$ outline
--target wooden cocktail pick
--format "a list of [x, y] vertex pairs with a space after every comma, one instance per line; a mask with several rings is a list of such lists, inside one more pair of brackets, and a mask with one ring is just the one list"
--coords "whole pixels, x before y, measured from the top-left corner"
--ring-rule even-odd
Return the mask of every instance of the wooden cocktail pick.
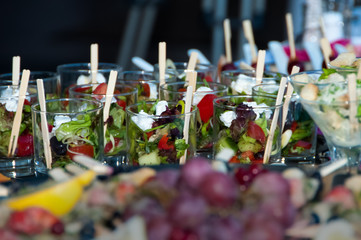
[[243, 29], [246, 40], [247, 39], [250, 46], [252, 58], [252, 64], [256, 63], [257, 61], [257, 55], [256, 50], [254, 36], [251, 21], [249, 20], [244, 20], [243, 23]]
[[[287, 87], [287, 91], [285, 97], [283, 108], [282, 123], [282, 127], [281, 132], [283, 132], [283, 131], [287, 117], [288, 114], [289, 104], [292, 97], [293, 91], [294, 89], [292, 85], [288, 81]], [[293, 68], [291, 74], [291, 75], [294, 74], [298, 73], [300, 69], [298, 66], [293, 66]]]
[[[188, 144], [189, 134], [190, 115], [190, 112], [192, 104], [193, 92], [193, 88], [192, 86], [188, 86], [187, 88], [185, 104], [185, 110], [184, 112], [185, 116], [183, 133], [185, 142]], [[187, 149], [186, 149], [183, 156], [180, 159], [180, 163], [181, 165], [185, 164], [187, 153]], [[197, 74], [198, 73], [195, 73], [195, 77]]]
[[348, 85], [349, 103], [349, 116], [352, 132], [357, 132], [358, 126], [358, 120], [356, 116], [357, 114], [357, 95], [356, 91], [357, 87], [356, 82], [356, 75], [354, 74], [350, 74], [348, 75], [347, 76]]
[[290, 50], [290, 58], [291, 60], [296, 59], [296, 51], [295, 46], [294, 33], [293, 26], [292, 15], [291, 13], [287, 13], [286, 16], [286, 21], [287, 29], [288, 39]]
[[226, 54], [226, 59], [227, 63], [231, 63], [232, 61], [231, 41], [231, 32], [230, 21], [229, 19], [225, 19], [223, 23], [224, 29], [225, 46]]
[[52, 155], [50, 147], [50, 143], [49, 132], [46, 114], [46, 110], [45, 93], [44, 89], [43, 80], [41, 79], [37, 79], [37, 83], [38, 97], [41, 113], [40, 111], [41, 123], [41, 131], [43, 139], [44, 154], [45, 156], [46, 163], [47, 169], [51, 169], [52, 157]]
[[[275, 108], [273, 115], [273, 119], [272, 120], [270, 129], [269, 134], [267, 138], [267, 142], [265, 148], [263, 162], [263, 164], [267, 164], [269, 161], [270, 156], [272, 148], [273, 139], [275, 130], [277, 125], [280, 108]], [[282, 102], [284, 94], [285, 86], [287, 82], [287, 78], [286, 77], [282, 77], [280, 84], [279, 90], [278, 92], [275, 106], [279, 106]]]
[[332, 56], [332, 51], [329, 41], [328, 42], [327, 38], [321, 38], [320, 40], [320, 44], [323, 55], [326, 65], [327, 68], [329, 68], [330, 58], [331, 54]]
[[265, 59], [266, 51], [264, 50], [259, 50], [258, 53], [257, 65], [256, 70], [256, 84], [258, 85], [262, 83], [262, 80], [264, 71]]
[[[98, 44], [96, 43], [92, 44], [91, 45], [91, 60], [90, 65], [91, 63], [91, 70], [92, 84], [94, 84], [98, 83], [97, 81], [98, 63]], [[93, 90], [95, 90], [96, 86], [97, 85], [93, 85]]]
[[14, 156], [17, 145], [17, 144], [19, 133], [21, 123], [22, 111], [27, 89], [28, 87], [28, 83], [30, 75], [30, 71], [28, 70], [23, 70], [21, 82], [19, 91], [19, 95], [17, 108], [14, 119], [11, 133], [9, 145], [8, 150], [8, 156], [10, 157]]
[[20, 56], [15, 56], [13, 57], [12, 68], [12, 84], [13, 86], [17, 86], [19, 85], [20, 75]]
[[106, 123], [109, 117], [109, 112], [111, 103], [114, 93], [118, 71], [111, 70], [108, 82], [107, 91], [106, 91], [104, 107], [103, 111], [104, 129], [104, 138], [105, 140], [105, 135], [107, 128], [107, 123]]

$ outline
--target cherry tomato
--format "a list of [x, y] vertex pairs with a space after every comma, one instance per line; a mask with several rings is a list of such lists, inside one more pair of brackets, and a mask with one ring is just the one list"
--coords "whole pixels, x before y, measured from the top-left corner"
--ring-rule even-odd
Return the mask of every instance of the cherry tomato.
[[296, 129], [298, 125], [299, 124], [295, 121], [293, 121], [291, 125], [291, 128], [290, 128], [293, 133]]
[[198, 104], [197, 106], [199, 110], [201, 119], [204, 123], [208, 122], [209, 120], [213, 115], [213, 100], [218, 97], [217, 96], [213, 94], [206, 94]]
[[295, 150], [298, 146], [299, 147], [306, 149], [310, 149], [312, 146], [312, 144], [308, 142], [301, 140], [299, 140], [293, 147]]
[[84, 144], [84, 145], [75, 146], [73, 147], [69, 147], [67, 154], [72, 160], [75, 155], [85, 155], [90, 157], [94, 157], [94, 148], [93, 146], [88, 144]]
[[160, 140], [158, 144], [158, 148], [161, 149], [167, 150], [171, 149], [173, 150], [175, 148], [173, 144], [169, 144], [168, 141], [169, 139], [166, 133]]
[[178, 89], [178, 92], [186, 92], [188, 90], [185, 88], [182, 88]]
[[242, 159], [246, 159], [248, 158], [251, 162], [255, 161], [255, 159], [254, 155], [252, 151], [246, 151], [242, 153], [241, 152], [241, 157]]
[[[111, 141], [110, 141], [105, 145], [104, 150], [104, 152], [105, 154], [109, 152], [110, 152], [113, 147], [113, 145]], [[114, 138], [115, 147], [116, 145], [117, 147], [120, 141], [120, 138]]]
[[150, 88], [149, 84], [145, 83], [143, 83], [142, 86], [143, 86], [144, 96], [146, 97], [150, 97]]
[[265, 134], [260, 126], [255, 123], [252, 121], [250, 121], [248, 125], [247, 133], [249, 137], [251, 137], [257, 140], [262, 143], [265, 143], [266, 139]]
[[238, 160], [237, 156], [233, 156], [228, 162], [229, 163], [240, 163], [239, 158]]
[[205, 76], [205, 80], [208, 82], [213, 82], [213, 81], [212, 77], [208, 75], [209, 76]]
[[98, 95], [100, 96], [93, 96], [98, 100], [100, 100], [104, 97], [102, 96], [99, 95], [101, 95], [105, 95], [107, 90], [107, 85], [106, 83], [102, 83], [100, 84], [93, 90], [93, 94], [94, 94]]
[[122, 107], [123, 110], [125, 110], [126, 106], [126, 102], [123, 100], [119, 99], [118, 98], [117, 103], [120, 107]]
[[80, 88], [75, 88], [75, 92], [78, 92], [83, 93], [88, 91], [91, 87], [78, 87]]

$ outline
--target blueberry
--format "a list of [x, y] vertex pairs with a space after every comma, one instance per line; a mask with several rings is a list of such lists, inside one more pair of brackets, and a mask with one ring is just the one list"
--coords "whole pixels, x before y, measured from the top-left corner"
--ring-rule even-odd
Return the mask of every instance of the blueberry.
[[310, 224], [319, 224], [320, 223], [320, 219], [318, 215], [316, 213], [312, 213], [311, 216]]
[[95, 230], [93, 221], [88, 221], [86, 222], [85, 222], [81, 230], [80, 231], [80, 239], [82, 240], [86, 240], [93, 239], [95, 235]]
[[55, 154], [60, 155], [66, 155], [67, 151], [67, 144], [65, 144], [57, 140], [57, 139], [54, 135], [50, 140], [50, 144], [51, 148]]

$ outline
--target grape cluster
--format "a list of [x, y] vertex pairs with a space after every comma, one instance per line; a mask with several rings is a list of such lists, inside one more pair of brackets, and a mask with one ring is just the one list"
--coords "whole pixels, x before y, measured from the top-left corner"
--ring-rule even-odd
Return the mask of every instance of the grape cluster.
[[124, 214], [125, 221], [135, 215], [141, 215], [146, 221], [148, 240], [197, 240], [205, 239], [209, 240], [256, 239], [272, 240], [283, 239], [285, 229], [293, 223], [296, 212], [290, 200], [288, 182], [279, 173], [269, 172], [254, 164], [247, 169], [240, 168], [233, 174], [227, 174], [215, 171], [207, 159], [196, 158], [187, 162], [180, 170], [170, 169], [158, 172], [156, 176], [141, 187], [134, 195], [130, 203], [126, 208]]

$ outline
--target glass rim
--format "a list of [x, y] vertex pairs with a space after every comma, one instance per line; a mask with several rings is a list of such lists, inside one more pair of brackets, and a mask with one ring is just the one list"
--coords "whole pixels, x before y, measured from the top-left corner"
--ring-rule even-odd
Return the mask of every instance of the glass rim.
[[344, 107], [345, 105], [349, 105], [351, 103], [356, 103], [356, 107], [361, 106], [361, 99], [359, 99], [352, 101], [347, 100], [345, 101], [334, 101], [330, 103], [327, 103], [321, 100], [309, 100], [305, 99], [300, 96], [301, 103], [302, 102], [303, 102], [311, 104], [325, 105], [332, 106], [337, 106]]
[[[252, 79], [256, 79], [255, 73], [256, 75], [256, 70], [244, 69], [238, 69], [234, 70], [226, 70], [221, 72], [221, 77], [237, 77], [228, 75], [232, 73], [236, 73], [245, 74], [243, 73], [250, 74], [254, 74], [254, 76], [247, 76]], [[283, 73], [270, 71], [264, 71], [264, 74], [275, 75], [274, 77], [262, 77], [262, 79], [266, 79], [271, 80], [278, 78], [277, 74], [280, 74], [282, 78], [283, 77], [289, 78], [289, 75]]]
[[[160, 119], [174, 117], [178, 118], [181, 117], [188, 115], [192, 115], [196, 113], [198, 109], [196, 105], [192, 105], [193, 109], [193, 110], [187, 113], [180, 114], [176, 115], [169, 115], [165, 116], [157, 115], [151, 115], [147, 116], [147, 117]], [[138, 112], [136, 113], [131, 110], [131, 108], [138, 107], [140, 104], [144, 104], [144, 102], [140, 102], [133, 104], [126, 107], [126, 113], [132, 116], [139, 116], [139, 114]], [[178, 103], [179, 102], [171, 101], [167, 101], [168, 105], [169, 104], [177, 105]], [[145, 104], [151, 104], [153, 105], [156, 101], [145, 101]]]
[[[106, 96], [106, 94], [100, 94], [88, 93], [76, 92], [75, 89], [82, 88], [91, 87], [95, 85], [100, 85], [98, 84], [94, 84], [90, 83], [92, 84], [87, 84], [77, 85], [70, 88], [69, 89], [69, 94], [72, 93], [75, 95], [82, 96]], [[136, 95], [138, 94], [138, 90], [136, 87], [132, 87], [132, 91], [128, 92], [115, 94], [113, 92], [113, 96], [126, 96], [134, 94]], [[114, 91], [115, 90], [117, 86], [123, 86], [126, 84], [122, 83], [118, 83], [120, 82], [116, 83]]]
[[[196, 63], [195, 71], [205, 71], [211, 69], [216, 68], [216, 66], [212, 64]], [[173, 63], [177, 68], [177, 65], [184, 66], [184, 68], [180, 68], [179, 70], [186, 70], [187, 68], [188, 62], [173, 62]], [[198, 65], [199, 66], [208, 67], [204, 69], [196, 69]], [[157, 63], [155, 64], [153, 65], [159, 68], [159, 63]], [[178, 67], [177, 69], [169, 68], [165, 68], [167, 69], [178, 70]]]
[[31, 111], [35, 113], [43, 113], [53, 115], [70, 115], [83, 114], [87, 114], [95, 112], [100, 110], [104, 107], [103, 103], [97, 100], [93, 99], [92, 100], [83, 98], [59, 98], [55, 99], [51, 99], [45, 100], [45, 106], [47, 103], [56, 102], [74, 101], [91, 103], [98, 106], [96, 108], [84, 111], [70, 112], [72, 113], [66, 112], [52, 112], [44, 111], [36, 109], [36, 108], [40, 107], [40, 103], [39, 102], [32, 105], [31, 107]]
[[[250, 95], [230, 95], [226, 96], [220, 97], [213, 99], [213, 105], [219, 108], [225, 108], [231, 110], [235, 110], [237, 106], [238, 105], [233, 106], [227, 105], [221, 105], [219, 101], [234, 98], [251, 98], [253, 101], [254, 96]], [[257, 106], [251, 108], [253, 109], [273, 109], [282, 108], [283, 104], [283, 100], [281, 103], [282, 104], [270, 106]], [[266, 98], [270, 100], [276, 100], [276, 98], [275, 97], [263, 96], [261, 97]], [[244, 102], [243, 100], [242, 102]]]
[[[87, 73], [91, 72], [91, 67], [90, 63], [69, 63], [67, 64], [62, 64], [57, 66], [57, 71], [60, 75], [60, 72], [70, 72], [75, 73], [73, 72]], [[113, 63], [111, 63], [99, 62], [97, 72], [102, 72], [100, 73], [106, 72], [110, 72], [110, 70], [115, 70], [119, 72], [120, 72], [122, 68], [120, 65]], [[75, 67], [80, 67], [77, 69], [72, 69]], [[101, 67], [106, 67], [107, 66], [110, 68], [103, 68]]]
[[[221, 87], [224, 89], [214, 90], [210, 87], [213, 90], [211, 91], [201, 91], [197, 92], [198, 93], [220, 93], [224, 92], [227, 93], [228, 89], [228, 88], [225, 84], [214, 82], [210, 82], [207, 84], [212, 85], [214, 85], [220, 87]], [[166, 85], [171, 85], [171, 86], [183, 84], [184, 86], [187, 82], [185, 81], [183, 82], [171, 82], [163, 84], [159, 86], [162, 91], [172, 93], [183, 93], [185, 94], [187, 92], [181, 92], [173, 90], [166, 89]], [[205, 83], [201, 81], [197, 81], [196, 84], [203, 84]], [[196, 93], [196, 89], [195, 90], [194, 92]]]
[[[258, 88], [262, 86], [273, 86], [277, 87], [277, 91], [278, 93], [279, 85], [280, 84], [274, 83], [261, 83], [263, 84], [258, 84], [252, 87], [252, 95], [254, 91], [258, 93], [260, 93], [258, 92], [260, 91], [255, 89]], [[293, 91], [292, 96], [297, 96], [297, 94], [298, 93], [294, 92]], [[287, 86], [286, 85], [285, 91], [287, 90]], [[287, 84], [292, 84], [289, 82], [287, 82]], [[276, 96], [277, 96], [277, 94], [273, 95]], [[266, 92], [267, 95], [268, 92]], [[270, 94], [271, 94], [273, 93], [268, 93]], [[286, 96], [287, 95], [283, 96], [286, 97]]]
[[[142, 81], [158, 81], [155, 76], [156, 73], [157, 72], [153, 71], [135, 70], [133, 71], [123, 71], [120, 73], [119, 74], [118, 79], [122, 81], [139, 81], [139, 79], [135, 80], [131, 79], [125, 79], [125, 74], [129, 74], [141, 75], [150, 76], [153, 78], [148, 80], [146, 79], [142, 79]], [[176, 78], [176, 76], [174, 73], [166, 71], [165, 74], [165, 80], [171, 80]]]
[[[37, 93], [37, 86], [35, 85], [28, 85], [28, 86], [27, 90], [28, 89], [30, 88], [35, 90], [35, 93], [30, 93], [24, 97], [37, 98], [38, 94]], [[4, 90], [2, 89], [11, 88], [20, 89], [20, 85], [16, 86], [10, 85], [0, 85], [0, 91]], [[2, 97], [0, 93], [0, 99], [4, 100], [9, 99], [7, 100], [11, 99], [18, 98], [20, 97], [18, 96]]]
[[[41, 79], [44, 81], [49, 81], [53, 79], [58, 77], [60, 75], [56, 72], [48, 71], [31, 71], [30, 74], [30, 78], [35, 75], [40, 75], [47, 74], [50, 76], [46, 77], [38, 77], [35, 79], [29, 79], [29, 82], [36, 82], [37, 79]], [[12, 82], [12, 73], [2, 73], [4, 74], [0, 74], [0, 83], [4, 81], [5, 82]], [[22, 71], [19, 76], [20, 76], [19, 82], [21, 82]], [[9, 77], [7, 80], [6, 77]]]

